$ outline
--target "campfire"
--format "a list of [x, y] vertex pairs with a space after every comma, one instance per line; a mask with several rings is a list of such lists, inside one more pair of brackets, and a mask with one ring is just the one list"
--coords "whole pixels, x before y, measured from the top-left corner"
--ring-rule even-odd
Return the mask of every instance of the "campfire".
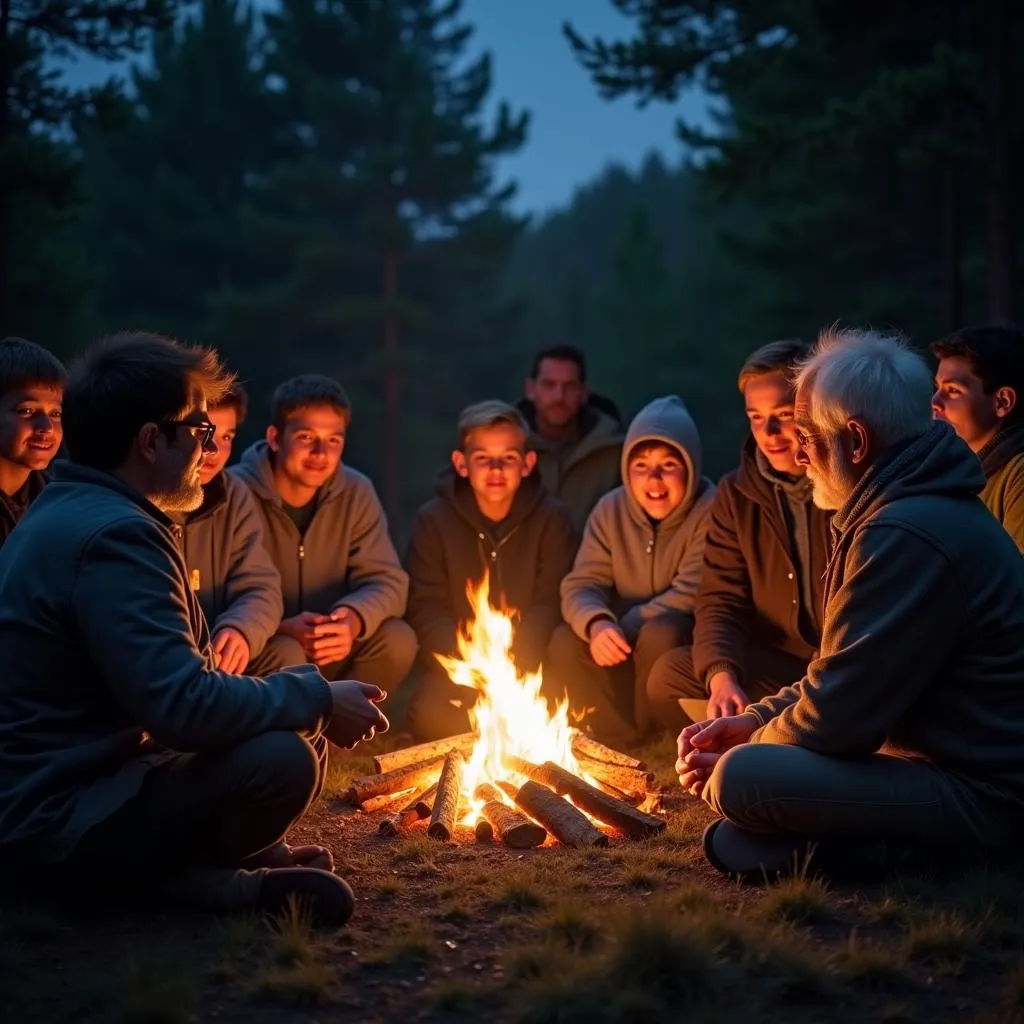
[[665, 829], [665, 819], [650, 812], [659, 809], [659, 794], [648, 791], [654, 776], [641, 761], [599, 743], [571, 725], [567, 699], [551, 709], [541, 693], [541, 674], [520, 674], [512, 658], [513, 614], [492, 608], [488, 600], [488, 577], [475, 587], [470, 583], [467, 593], [475, 616], [458, 638], [458, 657], [437, 657], [455, 683], [476, 692], [476, 702], [468, 709], [472, 732], [375, 756], [376, 774], [354, 779], [348, 799], [365, 811], [389, 811], [379, 828], [382, 835], [402, 835], [418, 821], [428, 818], [428, 835], [449, 842], [459, 825], [471, 827], [478, 842], [500, 841], [512, 848], [537, 847], [552, 838], [570, 847], [608, 845], [609, 834], [639, 839]]

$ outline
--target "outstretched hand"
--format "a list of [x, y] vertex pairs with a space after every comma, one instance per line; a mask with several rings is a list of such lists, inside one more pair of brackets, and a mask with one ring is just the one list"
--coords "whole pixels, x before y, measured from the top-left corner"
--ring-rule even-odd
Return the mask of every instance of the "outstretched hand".
[[761, 723], [754, 714], [742, 714], [737, 716], [724, 717], [692, 724], [681, 731], [677, 741], [678, 757], [675, 768], [681, 785], [695, 796], [700, 795], [715, 766], [725, 752], [748, 741]]
[[353, 680], [328, 682], [333, 700], [332, 717], [324, 732], [328, 739], [338, 746], [349, 749], [355, 747], [360, 740], [372, 740], [376, 732], [385, 732], [389, 727], [389, 721], [376, 705], [388, 695], [376, 685], [363, 683]]

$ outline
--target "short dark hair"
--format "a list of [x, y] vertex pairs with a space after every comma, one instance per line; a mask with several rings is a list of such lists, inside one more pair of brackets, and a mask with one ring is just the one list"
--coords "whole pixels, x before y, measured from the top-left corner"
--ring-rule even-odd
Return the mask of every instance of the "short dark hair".
[[183, 415], [201, 398], [214, 405], [225, 395], [235, 381], [212, 348], [188, 344], [151, 332], [124, 332], [103, 338], [88, 349], [72, 366], [64, 396], [63, 415], [64, 436], [71, 461], [108, 472], [123, 464], [140, 429], [147, 423], [164, 424]]
[[351, 417], [351, 404], [348, 396], [341, 384], [333, 378], [316, 374], [302, 374], [284, 381], [275, 388], [271, 400], [271, 421], [278, 430], [283, 430], [290, 415], [300, 409], [318, 406], [330, 406], [343, 415], [347, 424]]
[[968, 362], [974, 375], [978, 377], [985, 393], [990, 394], [1002, 387], [1013, 387], [1017, 394], [1017, 401], [1013, 413], [1019, 415], [1024, 403], [1024, 329], [1011, 325], [990, 324], [963, 328], [933, 343], [931, 353], [938, 359], [961, 357]]
[[236, 380], [224, 396], [215, 403], [210, 403], [209, 407], [213, 409], [218, 408], [233, 408], [236, 414], [237, 424], [241, 425], [245, 420], [248, 412], [248, 394], [241, 382]]
[[567, 344], [559, 344], [540, 351], [534, 356], [530, 378], [536, 380], [539, 374], [542, 361], [547, 359], [573, 363], [578, 367], [581, 384], [586, 381], [587, 376], [585, 355], [581, 349], [573, 345]]
[[771, 342], [761, 346], [747, 357], [738, 375], [737, 382], [738, 390], [742, 393], [751, 379], [769, 374], [782, 372], [790, 376], [809, 353], [809, 346], [799, 339], [785, 339]]
[[50, 352], [36, 343], [19, 337], [10, 336], [0, 340], [0, 396], [14, 390], [30, 387], [41, 387], [62, 392], [67, 382], [67, 371], [61, 362]]

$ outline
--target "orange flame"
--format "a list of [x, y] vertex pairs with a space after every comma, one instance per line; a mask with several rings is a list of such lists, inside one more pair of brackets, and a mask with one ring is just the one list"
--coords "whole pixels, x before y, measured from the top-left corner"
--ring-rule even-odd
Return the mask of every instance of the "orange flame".
[[474, 616], [457, 637], [459, 657], [436, 656], [455, 684], [477, 690], [477, 701], [467, 712], [477, 738], [462, 777], [463, 823], [470, 823], [477, 818], [481, 804], [473, 794], [480, 783], [512, 782], [518, 785], [525, 781], [504, 767], [503, 759], [510, 754], [538, 764], [549, 760], [575, 773], [579, 769], [572, 748], [573, 730], [569, 722], [568, 699], [561, 700], [552, 711], [541, 693], [542, 673], [520, 673], [511, 656], [514, 612], [497, 611], [488, 603], [488, 575], [477, 585], [467, 584], [467, 593]]

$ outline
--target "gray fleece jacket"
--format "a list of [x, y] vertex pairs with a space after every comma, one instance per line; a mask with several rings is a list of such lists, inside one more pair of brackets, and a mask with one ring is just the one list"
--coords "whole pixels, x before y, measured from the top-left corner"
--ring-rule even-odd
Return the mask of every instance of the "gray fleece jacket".
[[280, 574], [285, 618], [307, 611], [325, 614], [343, 605], [356, 611], [364, 623], [364, 636], [371, 636], [386, 619], [404, 615], [408, 593], [408, 579], [389, 535], [385, 513], [369, 478], [345, 465], [321, 489], [316, 510], [303, 538], [284, 508], [273, 479], [269, 448], [264, 440], [247, 449], [238, 465], [227, 471], [242, 480], [252, 491], [263, 521], [264, 542]]
[[[629, 426], [619, 466], [624, 484], [603, 497], [588, 518], [573, 569], [561, 583], [562, 615], [578, 636], [587, 641], [589, 625], [599, 617], [613, 617], [632, 643], [645, 621], [668, 612], [692, 614], [703, 562], [704, 542], [715, 484], [701, 474], [701, 444], [696, 426], [680, 397], [668, 396], [654, 400], [638, 413]], [[661, 523], [653, 524], [628, 489], [628, 455], [640, 442], [661, 441], [681, 450], [687, 469], [687, 489], [683, 501]]]
[[137, 794], [149, 769], [175, 752], [217, 751], [270, 730], [311, 731], [325, 727], [333, 704], [329, 686], [314, 666], [298, 666], [260, 678], [231, 675], [216, 671], [206, 623], [189, 580], [172, 522], [132, 489], [110, 474], [60, 462], [50, 483], [19, 524], [19, 542], [0, 549], [0, 841], [0, 856], [50, 862], [65, 859], [88, 829], [111, 815]]
[[252, 659], [257, 657], [277, 630], [283, 613], [280, 576], [263, 542], [263, 524], [252, 495], [243, 481], [221, 472], [204, 489], [204, 502], [200, 509], [186, 516], [182, 525], [182, 545], [191, 587], [196, 592], [212, 635], [226, 626], [240, 631], [248, 642]]
[[1024, 563], [1010, 537], [977, 497], [985, 482], [980, 462], [947, 424], [937, 423], [921, 436], [884, 453], [832, 521], [836, 545], [825, 579], [825, 612], [820, 653], [800, 682], [749, 708], [763, 724], [751, 741], [798, 745], [825, 754], [845, 756], [869, 755], [882, 749], [927, 760], [961, 780], [966, 792], [1024, 806]]

